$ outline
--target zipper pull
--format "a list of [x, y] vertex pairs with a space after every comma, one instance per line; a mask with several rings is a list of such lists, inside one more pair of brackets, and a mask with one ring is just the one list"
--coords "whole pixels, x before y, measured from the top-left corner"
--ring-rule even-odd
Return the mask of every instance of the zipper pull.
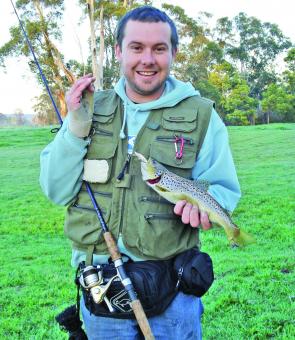
[[129, 154], [128, 153], [127, 158], [125, 162], [121, 171], [117, 177], [117, 181], [119, 182], [123, 179], [127, 168], [129, 164], [131, 158], [131, 154]]
[[[182, 137], [175, 136], [174, 147], [175, 145], [175, 158], [179, 160], [182, 160], [184, 147], [185, 139]], [[180, 142], [180, 149], [178, 149], [178, 142]]]
[[182, 278], [183, 272], [183, 267], [180, 267], [178, 271], [178, 280], [176, 284], [175, 290], [177, 291], [179, 288], [180, 283]]

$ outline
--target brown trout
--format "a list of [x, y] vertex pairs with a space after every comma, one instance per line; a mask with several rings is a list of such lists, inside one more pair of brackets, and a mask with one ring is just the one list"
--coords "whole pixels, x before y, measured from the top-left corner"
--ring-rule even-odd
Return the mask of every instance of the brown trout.
[[146, 184], [167, 200], [174, 204], [180, 200], [185, 200], [193, 205], [197, 205], [200, 211], [207, 212], [210, 222], [223, 227], [229, 241], [232, 246], [244, 246], [255, 241], [252, 236], [240, 230], [233, 222], [227, 211], [220, 206], [220, 205], [207, 191], [209, 183], [205, 181], [196, 181], [183, 178], [169, 171], [161, 164], [150, 158], [147, 161], [144, 156], [135, 152], [135, 156], [141, 161], [141, 167], [142, 177]]

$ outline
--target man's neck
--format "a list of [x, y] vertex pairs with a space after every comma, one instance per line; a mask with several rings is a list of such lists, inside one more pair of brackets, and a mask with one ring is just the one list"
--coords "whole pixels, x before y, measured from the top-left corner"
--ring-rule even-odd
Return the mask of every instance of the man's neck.
[[126, 83], [125, 88], [126, 96], [133, 102], [137, 104], [140, 104], [149, 102], [154, 101], [160, 98], [162, 95], [164, 91], [165, 87], [165, 85], [155, 93], [150, 95], [142, 95], [138, 93], [136, 93], [133, 89], [132, 91]]

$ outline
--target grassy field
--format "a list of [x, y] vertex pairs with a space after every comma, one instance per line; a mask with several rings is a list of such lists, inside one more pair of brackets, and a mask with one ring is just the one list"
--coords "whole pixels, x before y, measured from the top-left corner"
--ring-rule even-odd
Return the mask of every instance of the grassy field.
[[[235, 222], [244, 230], [256, 236], [257, 243], [243, 249], [232, 249], [227, 246], [226, 238], [222, 230], [215, 229], [201, 235], [204, 250], [212, 256], [215, 267], [216, 280], [210, 291], [204, 298], [205, 312], [203, 318], [203, 339], [295, 339], [295, 124], [273, 124], [268, 126], [244, 127], [229, 127], [230, 139], [243, 194], [241, 201], [233, 216]], [[75, 292], [73, 281], [74, 271], [70, 266], [70, 245], [63, 235], [63, 222], [64, 208], [55, 206], [44, 197], [38, 185], [39, 165], [39, 154], [43, 147], [54, 137], [47, 128], [21, 128], [19, 129], [0, 129], [1, 184], [0, 247], [1, 272], [0, 279], [0, 339], [67, 339], [66, 335], [60, 331], [54, 320], [55, 315], [74, 302]]]

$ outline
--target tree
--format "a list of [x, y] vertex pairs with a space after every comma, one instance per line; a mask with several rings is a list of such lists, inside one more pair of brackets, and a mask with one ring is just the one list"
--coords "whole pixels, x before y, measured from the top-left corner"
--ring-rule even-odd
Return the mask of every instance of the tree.
[[[58, 124], [57, 116], [52, 104], [50, 98], [45, 90], [44, 90], [42, 94], [38, 97], [35, 97], [35, 103], [33, 107], [34, 111], [36, 114], [33, 119], [34, 123], [38, 125], [49, 125]], [[53, 99], [56, 100], [56, 98]]]
[[212, 99], [218, 100], [219, 98], [218, 94], [216, 91], [208, 81], [210, 72], [211, 72], [215, 65], [221, 63], [223, 58], [223, 52], [219, 45], [211, 39], [209, 30], [204, 26], [203, 21], [210, 17], [210, 14], [202, 12], [196, 20], [186, 15], [182, 7], [165, 4], [161, 5], [175, 20], [178, 30], [181, 43], [179, 47], [179, 51], [177, 55], [174, 67], [174, 73], [180, 80], [189, 81], [197, 88], [201, 90], [201, 94], [205, 96], [213, 97]]
[[249, 96], [250, 92], [249, 87], [244, 80], [240, 80], [232, 90], [228, 96], [225, 103], [225, 107], [228, 112], [225, 118], [226, 122], [235, 125], [248, 125], [249, 123], [254, 126], [255, 122], [255, 116], [257, 104], [257, 100]]
[[[92, 59], [91, 64], [95, 64], [94, 60], [96, 60], [99, 55], [99, 59], [96, 66], [98, 71], [92, 67], [93, 73], [97, 75], [96, 78], [100, 80], [100, 84], [95, 85], [99, 88], [108, 88], [112, 87], [119, 77], [119, 66], [116, 60], [114, 51], [115, 39], [115, 29], [120, 18], [129, 10], [144, 4], [150, 4], [152, 1], [133, 1], [129, 0], [119, 1], [114, 0], [110, 1], [104, 0], [100, 0], [93, 3], [93, 11], [90, 23], [92, 32], [99, 30], [99, 38], [92, 33], [91, 43]], [[93, 0], [80, 0], [79, 3], [84, 10], [83, 12], [89, 16], [89, 6], [85, 7], [85, 3], [89, 4]], [[95, 52], [99, 49], [99, 53]]]
[[15, 115], [15, 124], [19, 126], [24, 125], [25, 123], [25, 119], [24, 114], [22, 110], [23, 109], [17, 108], [14, 113]]
[[224, 61], [224, 62], [215, 65], [209, 75], [209, 79], [208, 80], [209, 84], [215, 88], [219, 95], [219, 101], [217, 102], [219, 114], [223, 117], [228, 113], [226, 107], [226, 102], [229, 95], [231, 91], [239, 80], [238, 74], [234, 67], [228, 62]]
[[[57, 97], [62, 116], [65, 116], [67, 111], [65, 103], [65, 94], [64, 89], [74, 82], [75, 78], [73, 74], [68, 68], [61, 53], [55, 45], [54, 40], [61, 40], [60, 20], [64, 9], [62, 0], [43, 0], [45, 1], [35, 0], [31, 1], [27, 0], [18, 0], [16, 4], [23, 22], [25, 29], [40, 63], [43, 71], [48, 81], [50, 87]], [[6, 58], [13, 56], [17, 57], [24, 55], [30, 58], [29, 63], [30, 68], [36, 75], [41, 83], [41, 79], [38, 74], [37, 68], [33, 60], [29, 49], [23, 36], [19, 26], [11, 26], [10, 31], [11, 39], [0, 48], [0, 62], [4, 67]]]
[[277, 84], [271, 84], [266, 90], [263, 94], [263, 98], [261, 103], [264, 116], [264, 122], [268, 124], [272, 115], [276, 120], [293, 122], [295, 121], [294, 102], [294, 96], [288, 93], [284, 87]]
[[260, 98], [263, 91], [269, 84], [276, 81], [276, 74], [273, 67], [276, 58], [281, 53], [290, 47], [291, 43], [289, 39], [285, 37], [277, 25], [266, 22], [262, 22], [258, 19], [254, 17], [249, 17], [244, 13], [239, 13], [232, 21], [226, 17], [219, 19], [215, 28], [215, 33], [221, 37], [218, 41], [220, 46], [224, 47], [225, 56], [229, 62], [233, 62], [250, 87], [250, 96]]
[[295, 96], [295, 47], [294, 47], [289, 50], [287, 55], [284, 59], [287, 65], [287, 70], [283, 73], [284, 79], [285, 80], [288, 92]]
[[103, 22], [103, 4], [100, 4], [100, 43], [99, 62], [97, 61], [96, 38], [95, 30], [94, 11], [94, 0], [87, 0], [87, 7], [90, 25], [91, 37], [91, 48], [92, 64], [92, 68], [93, 74], [96, 78], [94, 85], [97, 90], [101, 90], [103, 87], [103, 71], [104, 51], [104, 45]]
[[6, 115], [2, 113], [0, 113], [0, 126], [3, 126], [8, 125], [8, 119]]

